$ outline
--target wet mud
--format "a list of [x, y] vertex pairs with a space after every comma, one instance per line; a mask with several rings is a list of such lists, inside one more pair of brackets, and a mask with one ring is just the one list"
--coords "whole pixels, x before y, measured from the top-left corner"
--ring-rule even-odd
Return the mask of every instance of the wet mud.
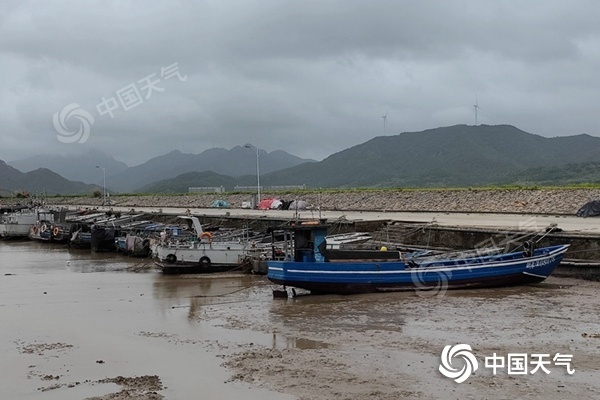
[[[243, 399], [417, 399], [600, 398], [600, 350], [599, 283], [555, 276], [538, 285], [496, 289], [429, 293], [392, 293], [351, 296], [300, 296], [286, 299], [272, 298], [273, 287], [264, 277], [234, 273], [207, 275], [162, 275], [143, 260], [55, 248], [44, 244], [0, 242], [0, 317], [2, 324], [0, 349], [2, 372], [0, 380], [6, 399], [193, 399], [198, 398]], [[485, 356], [516, 354], [571, 355], [572, 375], [561, 362], [544, 365], [550, 373], [509, 374], [506, 367], [493, 371], [485, 366]], [[479, 367], [461, 384], [440, 373], [441, 355], [445, 345], [469, 344]]]

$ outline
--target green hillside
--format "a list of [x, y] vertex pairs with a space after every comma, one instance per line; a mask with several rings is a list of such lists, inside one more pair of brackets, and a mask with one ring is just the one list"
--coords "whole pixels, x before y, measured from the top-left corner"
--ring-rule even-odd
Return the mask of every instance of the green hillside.
[[594, 185], [600, 185], [600, 162], [569, 164], [563, 166], [549, 167], [541, 167], [524, 170], [518, 173], [509, 175], [503, 183], [506, 184], [515, 184], [525, 186], [537, 185], [540, 186], [554, 186], [583, 185], [587, 184]]
[[489, 185], [504, 182], [512, 175], [517, 179], [520, 171], [536, 168], [545, 168], [585, 162], [600, 162], [600, 139], [588, 135], [554, 138], [547, 138], [525, 132], [508, 125], [489, 126], [485, 125], [477, 126], [458, 125], [419, 132], [403, 133], [395, 136], [377, 137], [367, 142], [335, 154], [318, 163], [304, 164], [265, 175], [261, 180], [270, 185], [303, 184], [313, 187], [449, 187]]
[[[572, 136], [549, 138], [525, 132], [509, 125], [481, 126], [456, 125], [417, 132], [408, 132], [392, 136], [376, 137], [364, 143], [334, 154], [320, 162], [308, 162], [296, 165], [301, 160], [286, 153], [277, 151], [261, 155], [261, 183], [263, 187], [276, 186], [305, 185], [309, 188], [404, 187], [424, 188], [431, 187], [471, 187], [497, 185], [525, 185], [562, 186], [600, 183], [600, 138], [584, 134]], [[215, 149], [202, 153], [202, 157], [175, 152], [151, 160], [140, 168], [132, 167], [120, 176], [129, 187], [142, 186], [135, 192], [148, 193], [183, 193], [196, 186], [223, 187], [230, 192], [237, 186], [254, 186], [256, 182], [255, 168], [256, 158], [254, 150], [239, 146], [231, 150]], [[39, 169], [25, 174], [0, 161], [0, 193], [10, 194], [18, 189], [53, 194], [90, 193], [94, 186], [67, 180], [47, 169]], [[239, 171], [234, 175], [214, 171], [217, 167], [221, 170]], [[115, 178], [111, 177], [108, 186], [114, 192]], [[296, 166], [277, 170], [272, 169], [285, 164]], [[263, 168], [268, 156], [270, 168]]]
[[45, 195], [66, 194], [91, 194], [93, 191], [101, 189], [96, 185], [91, 185], [81, 182], [69, 181], [58, 174], [45, 168], [40, 168], [30, 172], [24, 173], [8, 165], [4, 162], [0, 160], [0, 195], [5, 196], [10, 196], [17, 192], [27, 192], [31, 194]]

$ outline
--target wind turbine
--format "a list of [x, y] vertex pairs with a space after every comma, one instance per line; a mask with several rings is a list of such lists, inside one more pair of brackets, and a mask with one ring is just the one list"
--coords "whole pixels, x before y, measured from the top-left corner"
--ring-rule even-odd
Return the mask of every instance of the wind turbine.
[[478, 124], [478, 107], [479, 109], [478, 102], [478, 98], [476, 93], [476, 101], [474, 106], [475, 116], [475, 126], [479, 125]]
[[383, 122], [383, 133], [385, 136], [386, 130], [386, 126], [387, 112], [386, 114], [382, 116]]

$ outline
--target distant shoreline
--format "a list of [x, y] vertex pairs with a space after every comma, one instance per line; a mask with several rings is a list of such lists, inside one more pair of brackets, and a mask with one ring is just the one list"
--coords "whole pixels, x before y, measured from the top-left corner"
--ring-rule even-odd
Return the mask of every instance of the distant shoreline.
[[[399, 189], [377, 190], [329, 190], [318, 193], [314, 191], [282, 193], [263, 193], [261, 199], [276, 198], [287, 200], [305, 200], [315, 209], [346, 211], [460, 212], [536, 214], [574, 215], [580, 207], [589, 201], [600, 199], [600, 189], [485, 189], [419, 189], [403, 190]], [[231, 208], [242, 208], [242, 203], [251, 201], [252, 194], [203, 193], [203, 194], [157, 195], [118, 195], [110, 197], [112, 203], [121, 207], [168, 207], [191, 208], [211, 208], [214, 200], [223, 200], [229, 203]], [[79, 205], [94, 206], [102, 206], [102, 198], [87, 196], [57, 196], [48, 198], [46, 202], [50, 204], [75, 206]], [[5, 199], [1, 202], [6, 205], [19, 202], [26, 205], [27, 199]]]

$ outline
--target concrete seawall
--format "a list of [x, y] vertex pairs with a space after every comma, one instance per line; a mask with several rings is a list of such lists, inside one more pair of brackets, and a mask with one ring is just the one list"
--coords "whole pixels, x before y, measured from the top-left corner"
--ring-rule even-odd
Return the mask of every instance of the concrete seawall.
[[[413, 190], [390, 190], [376, 191], [356, 190], [316, 193], [264, 193], [262, 198], [274, 197], [289, 200], [305, 200], [315, 208], [320, 207], [324, 210], [380, 211], [423, 211], [446, 212], [473, 212], [574, 215], [581, 206], [591, 200], [600, 199], [600, 189], [543, 189], [519, 190], [497, 189]], [[250, 200], [252, 194], [192, 194], [182, 195], [113, 196], [110, 200], [121, 207], [162, 207], [209, 208], [216, 199], [226, 200], [234, 208], [239, 208], [243, 202]], [[101, 205], [103, 199], [96, 197], [83, 196], [79, 197], [53, 197], [48, 199], [49, 203], [60, 205]]]
[[[323, 217], [339, 225], [343, 221], [344, 229], [388, 233], [385, 221], [394, 221], [399, 229], [395, 234], [395, 243], [460, 249], [473, 248], [486, 241], [497, 242], [508, 236], [517, 237], [537, 231], [545, 237], [539, 245], [571, 243], [567, 256], [571, 261], [569, 276], [599, 279], [600, 266], [600, 218], [580, 218], [575, 216], [578, 209], [588, 201], [600, 198], [600, 189], [476, 190], [458, 190], [352, 190], [321, 193], [266, 193], [263, 198], [274, 197], [287, 200], [302, 199], [312, 205], [313, 210], [320, 206]], [[215, 220], [220, 224], [246, 224], [251, 218], [256, 227], [276, 226], [294, 217], [294, 212], [274, 210], [266, 211], [240, 209], [242, 202], [250, 201], [252, 194], [219, 194], [116, 196], [111, 197], [115, 211], [125, 212], [133, 209], [155, 215], [159, 213], [171, 218], [186, 209], [202, 217], [204, 223]], [[78, 197], [52, 197], [47, 199], [47, 204], [90, 207], [101, 206], [102, 198], [82, 196]], [[232, 206], [228, 209], [210, 208], [216, 199], [228, 201]], [[314, 217], [315, 211], [304, 211], [303, 218]], [[547, 229], [552, 227], [557, 231], [546, 235]]]

